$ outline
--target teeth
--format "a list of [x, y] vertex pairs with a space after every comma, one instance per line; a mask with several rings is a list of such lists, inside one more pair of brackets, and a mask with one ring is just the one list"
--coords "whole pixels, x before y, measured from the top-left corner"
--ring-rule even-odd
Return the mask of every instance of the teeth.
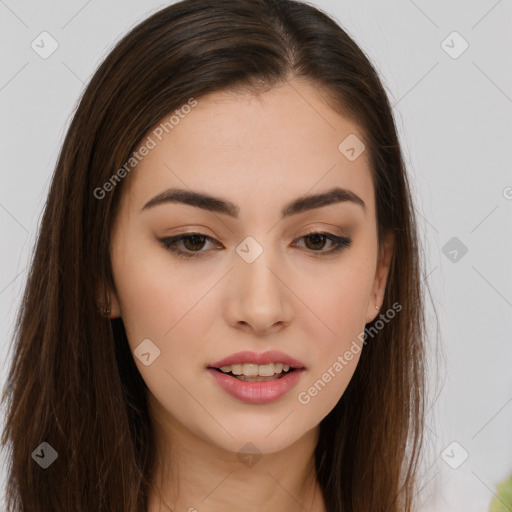
[[274, 374], [278, 374], [289, 371], [290, 366], [282, 363], [272, 363], [261, 365], [250, 363], [246, 363], [244, 364], [236, 364], [221, 367], [220, 370], [225, 373], [231, 372], [235, 375], [241, 375], [249, 377], [256, 376], [273, 376]]
[[260, 376], [271, 376], [275, 374], [275, 368], [273, 363], [268, 363], [270, 364], [262, 365], [254, 365], [257, 366], [257, 374]]
[[[242, 375], [243, 373], [243, 365], [241, 364], [236, 364], [231, 366], [231, 370], [234, 375]], [[226, 367], [229, 368], [229, 367], [230, 366]], [[227, 371], [229, 371], [228, 369]]]

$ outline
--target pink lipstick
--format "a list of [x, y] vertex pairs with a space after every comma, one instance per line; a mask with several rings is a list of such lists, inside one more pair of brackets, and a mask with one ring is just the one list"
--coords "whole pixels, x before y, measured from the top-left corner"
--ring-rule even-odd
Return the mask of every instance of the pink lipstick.
[[242, 351], [208, 365], [207, 369], [218, 386], [230, 396], [247, 403], [256, 404], [264, 404], [276, 401], [290, 391], [298, 382], [305, 368], [300, 361], [279, 351], [268, 351], [264, 353], [259, 353], [248, 351]]

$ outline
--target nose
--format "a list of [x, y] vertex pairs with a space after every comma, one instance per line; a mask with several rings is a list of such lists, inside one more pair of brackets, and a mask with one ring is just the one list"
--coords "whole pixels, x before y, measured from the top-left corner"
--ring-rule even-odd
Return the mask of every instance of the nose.
[[265, 250], [253, 263], [248, 263], [241, 258], [235, 262], [227, 287], [229, 298], [225, 312], [229, 324], [236, 328], [254, 332], [259, 335], [265, 335], [281, 329], [290, 323], [293, 314], [291, 301], [293, 294], [289, 287], [286, 272], [270, 258], [271, 250]]

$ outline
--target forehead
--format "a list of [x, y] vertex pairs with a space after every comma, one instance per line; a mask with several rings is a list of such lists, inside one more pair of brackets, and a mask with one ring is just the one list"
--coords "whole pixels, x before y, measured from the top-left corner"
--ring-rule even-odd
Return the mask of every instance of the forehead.
[[165, 189], [177, 186], [228, 197], [242, 198], [241, 210], [252, 205], [256, 207], [273, 198], [282, 203], [286, 201], [285, 195], [296, 197], [308, 193], [319, 192], [337, 185], [347, 188], [364, 198], [370, 211], [373, 207], [373, 185], [370, 172], [368, 151], [364, 150], [354, 161], [346, 157], [346, 142], [363, 141], [363, 132], [359, 125], [335, 112], [312, 85], [296, 80], [292, 80], [262, 93], [256, 94], [244, 92], [222, 91], [198, 98], [195, 106], [178, 112], [169, 124], [171, 113], [149, 132], [154, 147], [143, 157], [129, 177], [128, 192], [132, 203], [140, 208], [149, 198]]

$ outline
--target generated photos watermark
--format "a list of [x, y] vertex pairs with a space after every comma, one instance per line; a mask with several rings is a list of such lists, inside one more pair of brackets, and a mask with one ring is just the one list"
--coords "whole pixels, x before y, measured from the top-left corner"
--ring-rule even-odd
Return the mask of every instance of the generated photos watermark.
[[365, 327], [364, 331], [357, 336], [357, 340], [353, 340], [349, 349], [345, 351], [343, 355], [339, 355], [336, 359], [314, 384], [304, 391], [299, 392], [297, 396], [299, 403], [305, 405], [309, 403], [313, 397], [317, 396], [326, 386], [332, 380], [344, 369], [355, 356], [360, 353], [362, 349], [362, 345], [366, 345], [368, 341], [365, 335], [369, 336], [372, 338], [402, 310], [402, 305], [396, 301], [386, 312], [379, 315], [379, 319], [371, 327]]
[[145, 140], [139, 147], [137, 151], [134, 151], [128, 160], [100, 187], [95, 188], [93, 192], [95, 198], [101, 200], [110, 192], [114, 189], [117, 184], [129, 174], [142, 159], [148, 155], [151, 150], [155, 148], [165, 135], [170, 133], [180, 122], [180, 120], [185, 118], [198, 103], [194, 98], [190, 98], [187, 102], [178, 109], [165, 120], [152, 130], [151, 134], [147, 136]]

